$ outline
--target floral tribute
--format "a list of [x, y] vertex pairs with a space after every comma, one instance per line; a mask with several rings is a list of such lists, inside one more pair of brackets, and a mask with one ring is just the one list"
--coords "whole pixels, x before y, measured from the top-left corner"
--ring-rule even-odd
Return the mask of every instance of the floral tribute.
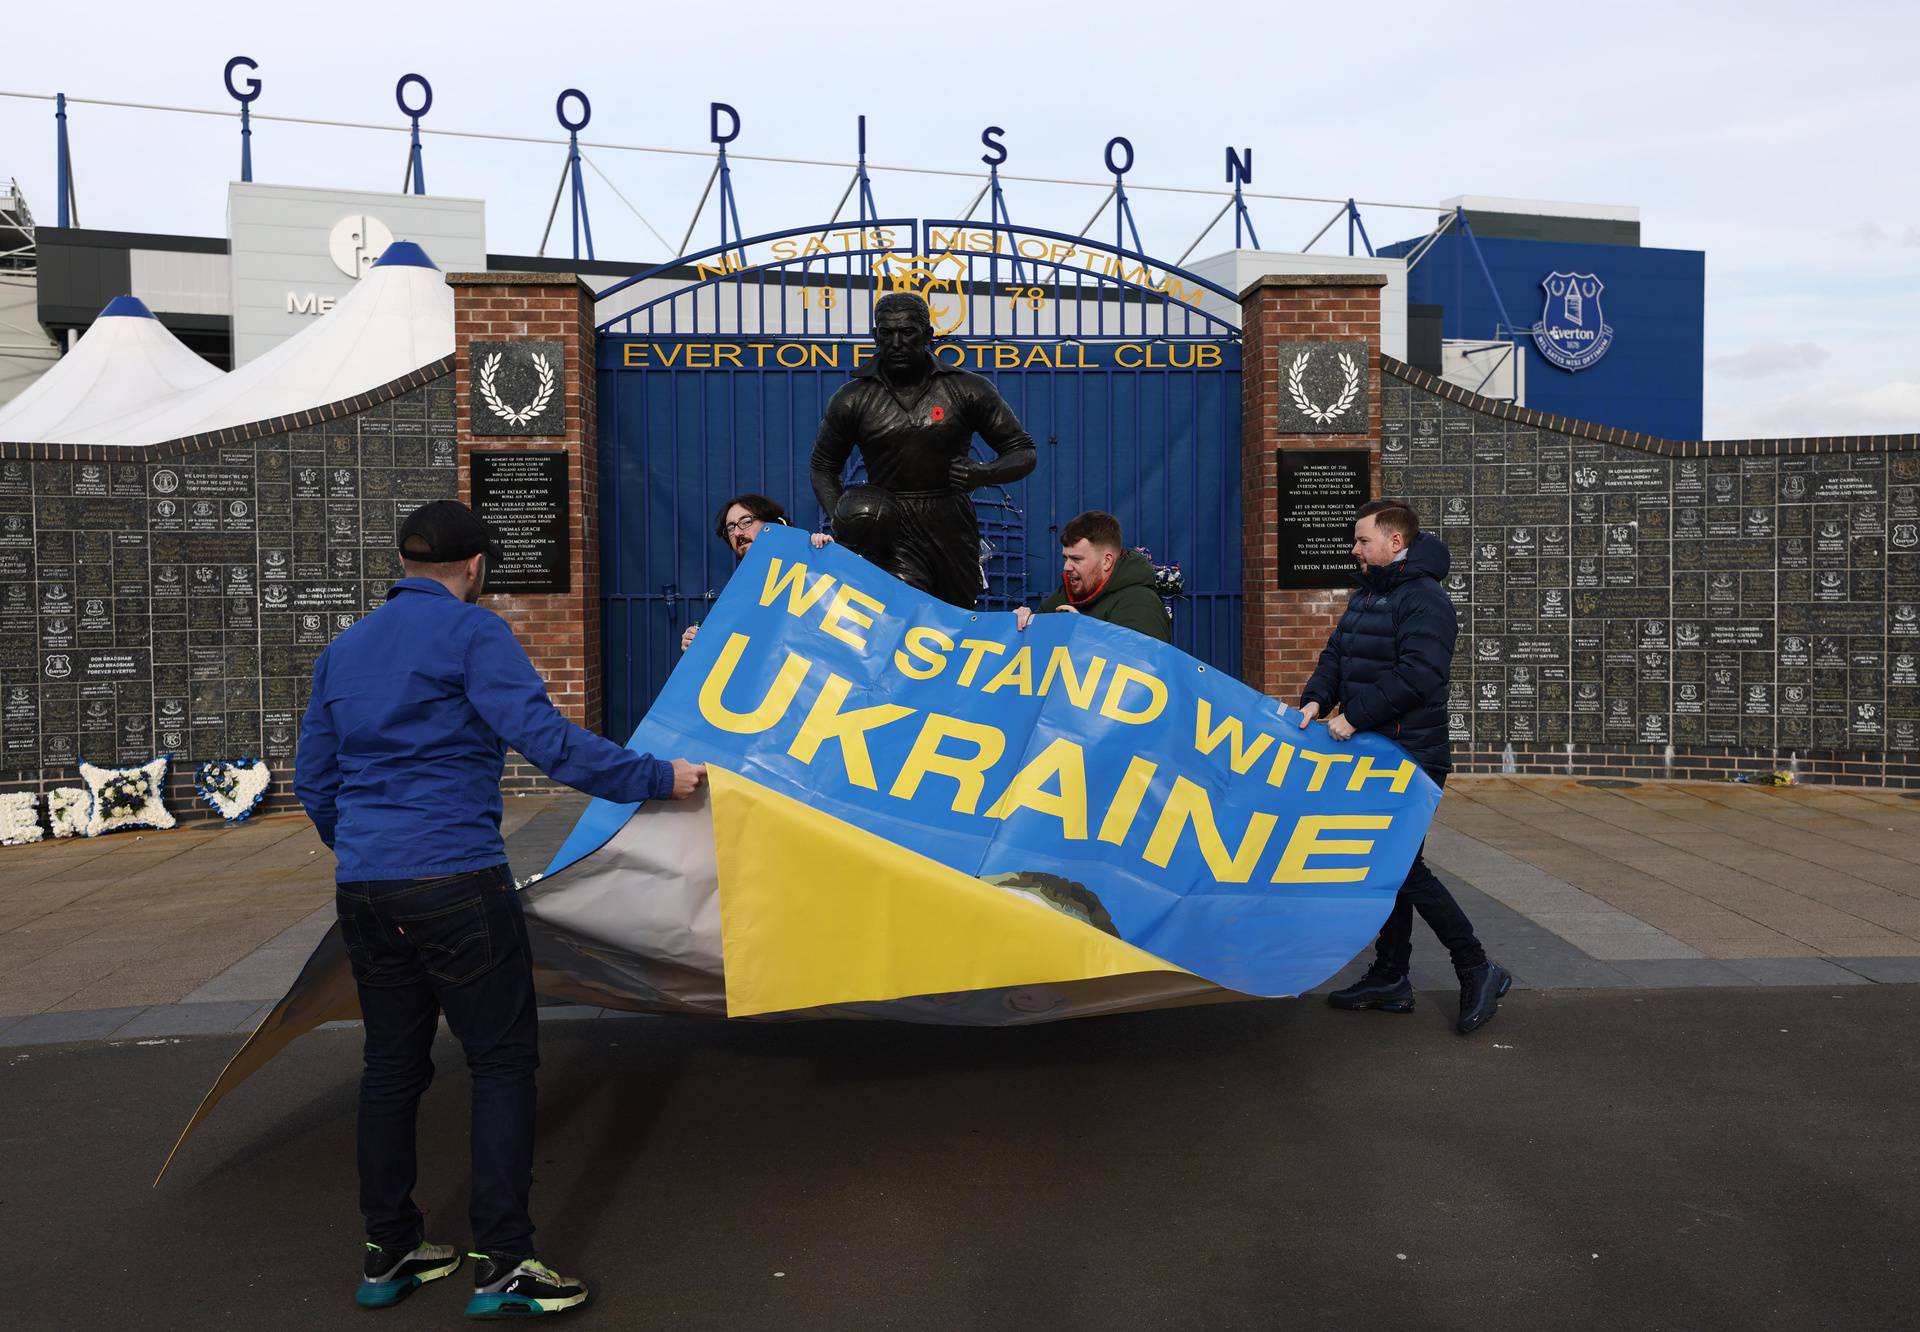
[[244, 757], [236, 760], [215, 760], [204, 763], [197, 769], [195, 787], [202, 799], [228, 822], [237, 824], [250, 816], [264, 800], [272, 782], [272, 771], [260, 758]]
[[0, 845], [21, 845], [41, 841], [44, 835], [38, 817], [38, 796], [31, 792], [0, 795]]
[[164, 804], [165, 781], [170, 764], [170, 755], [161, 755], [148, 763], [126, 768], [102, 768], [83, 761], [79, 765], [81, 776], [92, 796], [91, 812], [84, 835], [91, 837], [110, 832], [136, 828], [171, 829], [177, 821]]
[[48, 793], [47, 801], [49, 826], [54, 838], [66, 838], [85, 835], [91, 811], [91, 794], [85, 787], [59, 787]]

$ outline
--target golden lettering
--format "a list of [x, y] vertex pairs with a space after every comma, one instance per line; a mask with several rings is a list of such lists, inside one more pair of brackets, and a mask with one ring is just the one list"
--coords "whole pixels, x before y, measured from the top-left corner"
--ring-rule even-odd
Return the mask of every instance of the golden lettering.
[[[987, 812], [988, 817], [1003, 819], [1022, 808], [1053, 816], [1060, 821], [1062, 837], [1069, 840], [1085, 840], [1087, 836], [1087, 802], [1083, 749], [1071, 739], [1059, 736], [1017, 773], [1001, 796]], [[1048, 782], [1058, 782], [1058, 791], [1047, 790]]]
[[[1100, 714], [1113, 720], [1131, 724], [1144, 724], [1155, 720], [1163, 711], [1167, 701], [1166, 685], [1152, 675], [1125, 663], [1116, 666], [1106, 695], [1100, 709]], [[1148, 700], [1145, 706], [1135, 709], [1124, 707], [1125, 690], [1132, 684], [1139, 684], [1147, 690]]]
[[823, 631], [858, 650], [865, 650], [868, 641], [845, 627], [848, 621], [865, 628], [871, 628], [875, 622], [871, 615], [885, 614], [885, 604], [843, 582], [831, 598], [820, 626]]
[[698, 693], [698, 708], [701, 716], [714, 727], [736, 734], [758, 734], [769, 730], [783, 718], [810, 668], [808, 660], [790, 651], [763, 699], [753, 711], [743, 713], [728, 708], [724, 701], [725, 690], [749, 643], [747, 634], [732, 633]]
[[792, 564], [782, 573], [783, 561], [775, 556], [770, 563], [760, 599], [760, 606], [771, 606], [784, 590], [788, 598], [786, 609], [788, 613], [797, 617], [804, 617], [835, 582], [834, 576], [823, 574], [809, 586], [806, 582], [808, 567], [803, 563]]
[[1237, 774], [1245, 774], [1273, 741], [1271, 734], [1259, 733], [1250, 747], [1244, 745], [1244, 729], [1240, 718], [1229, 715], [1216, 728], [1212, 724], [1212, 708], [1209, 700], [1201, 696], [1197, 702], [1195, 730], [1195, 747], [1202, 756], [1211, 755], [1224, 739], [1229, 745], [1229, 767]]
[[967, 659], [957, 679], [957, 683], [963, 687], [971, 685], [983, 655], [990, 652], [994, 655], [1003, 655], [1006, 651], [1006, 645], [990, 640], [970, 639], [961, 639], [960, 648], [969, 652]]
[[1353, 755], [1349, 753], [1324, 754], [1302, 748], [1299, 752], [1301, 758], [1315, 763], [1315, 770], [1306, 787], [1308, 792], [1317, 792], [1321, 790], [1331, 766], [1338, 763], [1352, 763]]
[[1376, 770], [1372, 756], [1361, 755], [1349, 780], [1346, 789], [1350, 792], [1357, 792], [1361, 790], [1365, 781], [1371, 779], [1388, 780], [1392, 794], [1404, 794], [1417, 766], [1410, 759], [1401, 761], [1394, 769], [1385, 771]]
[[[933, 650], [927, 645], [935, 644], [944, 651], [953, 651], [954, 641], [938, 629], [927, 626], [916, 626], [905, 633], [902, 649], [895, 650], [894, 659], [895, 667], [902, 673], [916, 680], [927, 680], [938, 676], [946, 665], [946, 658]], [[916, 660], [908, 661], [909, 652]]]
[[1337, 868], [1310, 868], [1306, 862], [1314, 855], [1340, 855], [1363, 856], [1369, 854], [1375, 844], [1374, 839], [1321, 839], [1321, 832], [1347, 830], [1384, 830], [1391, 824], [1391, 815], [1308, 815], [1298, 820], [1272, 876], [1272, 882], [1294, 884], [1362, 882], [1366, 874], [1365, 867]]
[[850, 681], [831, 672], [787, 752], [803, 763], [812, 764], [822, 743], [832, 739], [840, 745], [843, 766], [851, 783], [872, 790], [878, 790], [866, 741], [866, 732], [910, 715], [916, 710], [902, 705], [884, 704], [842, 711], [851, 688]]
[[1107, 662], [1105, 658], [1096, 656], [1090, 661], [1088, 674], [1083, 682], [1067, 647], [1059, 646], [1053, 649], [1039, 691], [1042, 696], [1049, 694], [1056, 676], [1060, 678], [1070, 702], [1084, 710], [1092, 709], [1094, 699]]
[[1023, 696], [1031, 696], [1033, 692], [1031, 647], [1021, 646], [1005, 666], [984, 687], [982, 692], [990, 694], [1002, 688], [1013, 687]]
[[1115, 845], [1122, 844], [1148, 790], [1153, 776], [1157, 770], [1157, 764], [1138, 756], [1133, 756], [1098, 831], [1098, 840]]
[[[940, 775], [956, 781], [956, 791], [950, 808], [959, 813], [975, 814], [984, 785], [984, 773], [1001, 757], [1005, 748], [1005, 735], [995, 727], [937, 713], [929, 713], [901, 770], [888, 793], [896, 798], [912, 800], [925, 776]], [[940, 753], [941, 742], [952, 739], [975, 746], [975, 752], [970, 758]]]
[[1285, 775], [1296, 752], [1295, 745], [1283, 741], [1278, 748], [1272, 765], [1266, 779], [1269, 784], [1277, 788], [1282, 786]]
[[1206, 789], [1178, 775], [1143, 854], [1145, 859], [1164, 868], [1168, 865], [1184, 828], [1191, 824], [1197, 844], [1212, 876], [1221, 883], [1247, 883], [1278, 821], [1274, 814], [1254, 811], [1238, 848], [1229, 854], [1217, 826]]

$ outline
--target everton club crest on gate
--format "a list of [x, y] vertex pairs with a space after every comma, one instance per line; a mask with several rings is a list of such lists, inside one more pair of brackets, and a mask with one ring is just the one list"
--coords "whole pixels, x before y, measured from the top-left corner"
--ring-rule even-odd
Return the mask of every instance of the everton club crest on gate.
[[1615, 330], [1604, 321], [1600, 298], [1605, 286], [1595, 275], [1552, 272], [1542, 282], [1546, 295], [1541, 321], [1533, 327], [1532, 334], [1539, 351], [1550, 363], [1569, 371], [1579, 371], [1594, 365], [1609, 349]]

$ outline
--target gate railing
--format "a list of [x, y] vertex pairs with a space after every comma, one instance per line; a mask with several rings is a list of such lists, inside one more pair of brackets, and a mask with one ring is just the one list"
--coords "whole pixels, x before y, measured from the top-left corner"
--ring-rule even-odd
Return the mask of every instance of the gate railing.
[[992, 376], [1037, 439], [1041, 469], [1023, 483], [978, 492], [985, 611], [1023, 604], [1057, 585], [1057, 525], [1082, 508], [1109, 507], [1158, 558], [1185, 566], [1186, 590], [1173, 607], [1177, 643], [1222, 670], [1237, 672], [1240, 650], [1238, 295], [1126, 246], [1008, 222], [885, 218], [777, 231], [727, 242], [650, 268], [598, 291], [602, 536], [608, 718], [618, 734], [638, 720], [678, 656], [679, 631], [715, 597], [732, 560], [709, 530], [711, 506], [742, 490], [772, 494], [808, 524], [807, 452], [828, 396], [861, 361], [880, 296], [908, 290], [927, 299], [943, 359]]
[[790, 228], [708, 248], [638, 273], [595, 293], [599, 309], [631, 290], [638, 303], [601, 321], [599, 331], [616, 336], [735, 335], [799, 338], [866, 337], [875, 300], [891, 291], [913, 292], [928, 300], [938, 335], [959, 340], [1236, 339], [1238, 296], [1210, 280], [1123, 247], [1061, 232], [1009, 223], [938, 219], [877, 219], [861, 224]]

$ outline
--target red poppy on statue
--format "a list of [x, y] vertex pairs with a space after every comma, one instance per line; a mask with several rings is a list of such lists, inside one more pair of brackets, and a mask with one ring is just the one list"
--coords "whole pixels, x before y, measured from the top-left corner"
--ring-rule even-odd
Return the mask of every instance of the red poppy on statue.
[[935, 405], [930, 408], [930, 420], [933, 422], [939, 422], [945, 419], [945, 409], [941, 406]]

